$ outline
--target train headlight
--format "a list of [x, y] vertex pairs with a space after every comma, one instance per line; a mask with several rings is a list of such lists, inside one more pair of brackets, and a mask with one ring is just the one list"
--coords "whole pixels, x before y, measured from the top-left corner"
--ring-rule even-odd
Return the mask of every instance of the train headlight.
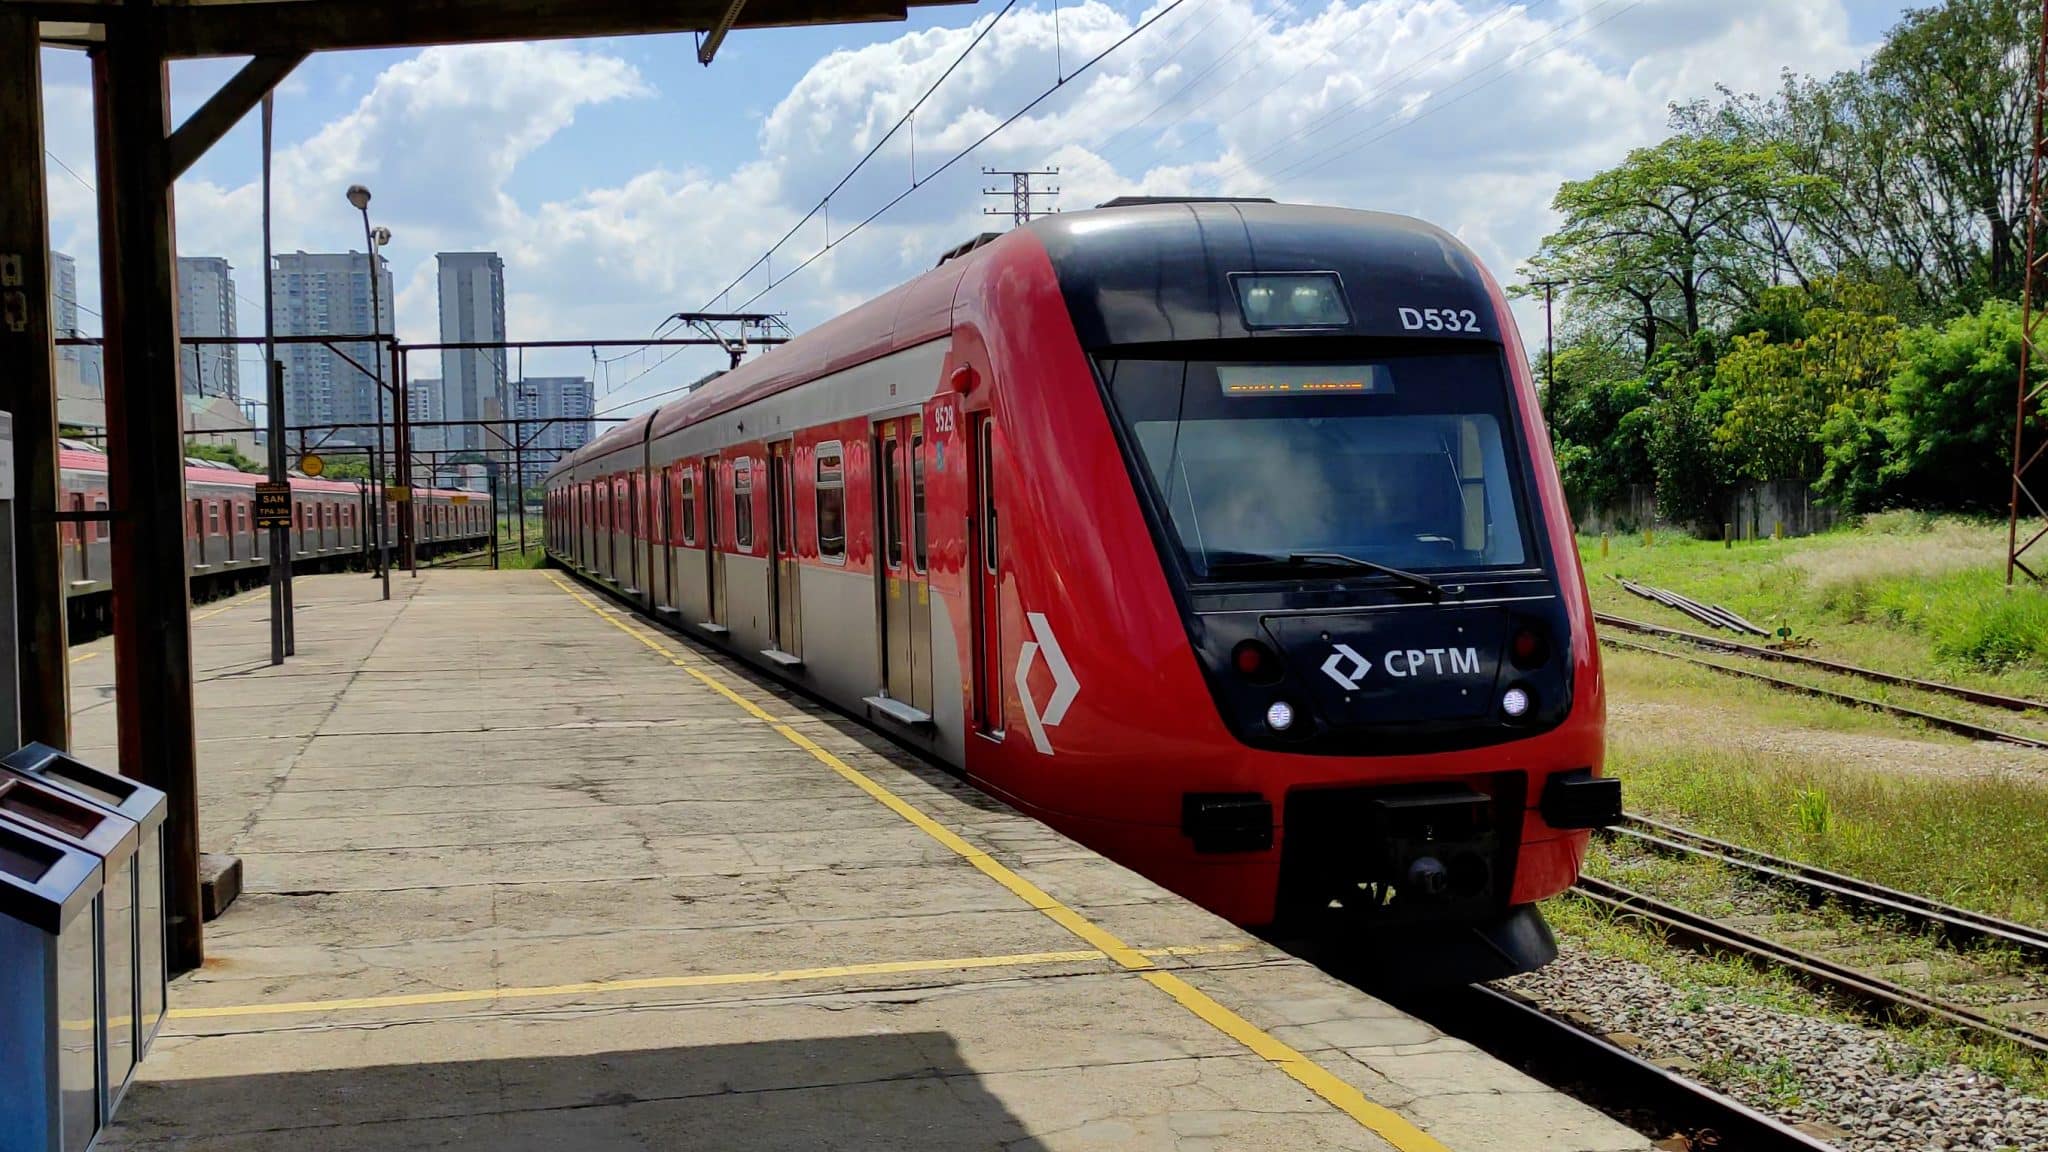
[[1518, 686], [1508, 688], [1501, 698], [1501, 710], [1510, 718], [1520, 718], [1527, 712], [1530, 705], [1530, 696], [1526, 690]]
[[1291, 705], [1285, 701], [1276, 701], [1266, 709], [1265, 718], [1268, 727], [1277, 732], [1289, 729], [1294, 721], [1294, 711]]

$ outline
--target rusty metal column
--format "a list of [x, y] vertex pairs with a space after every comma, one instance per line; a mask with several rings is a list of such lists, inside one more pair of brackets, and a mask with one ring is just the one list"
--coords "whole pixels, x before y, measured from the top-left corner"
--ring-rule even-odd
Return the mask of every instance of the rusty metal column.
[[0, 407], [11, 414], [16, 635], [19, 646], [19, 739], [70, 749], [66, 608], [57, 512], [59, 482], [57, 410], [41, 87], [40, 50], [35, 13], [0, 5]]
[[413, 578], [417, 578], [417, 534], [420, 527], [417, 495], [410, 492], [413, 482], [412, 433], [409, 409], [408, 358], [404, 348], [395, 348], [393, 379], [395, 430], [397, 458], [397, 485], [408, 490], [410, 500], [400, 523], [400, 562], [411, 574]]
[[164, 791], [168, 796], [166, 891], [167, 964], [176, 973], [199, 967], [203, 953], [189, 589], [184, 533], [185, 471], [173, 248], [174, 226], [168, 132], [168, 73], [152, 6], [130, 0], [123, 19], [108, 21], [106, 43], [92, 55], [99, 158], [101, 277], [105, 321], [109, 483], [114, 522], [111, 544], [118, 728], [120, 771]]

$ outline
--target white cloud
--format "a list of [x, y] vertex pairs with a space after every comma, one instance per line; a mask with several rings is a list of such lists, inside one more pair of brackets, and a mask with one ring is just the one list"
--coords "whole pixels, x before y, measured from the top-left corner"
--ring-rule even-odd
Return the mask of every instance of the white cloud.
[[[1061, 204], [1071, 211], [1123, 193], [1253, 194], [1415, 213], [1460, 234], [1505, 282], [1552, 222], [1547, 203], [1560, 180], [1584, 176], [1661, 134], [1669, 102], [1712, 94], [1714, 83], [1768, 90], [1782, 68], [1825, 74], [1861, 58], [1842, 0], [1332, 0], [1319, 8], [1255, 7], [1250, 0], [1188, 2], [1002, 132], [993, 141], [759, 303], [811, 325], [926, 268], [946, 246], [998, 223], [984, 216], [979, 167], [1060, 167]], [[701, 304], [788, 230], [945, 70], [995, 14], [984, 11], [962, 26], [926, 28], [820, 58], [761, 115], [751, 154], [711, 156], [623, 138], [615, 146], [650, 150], [632, 177], [549, 199], [524, 190], [521, 165], [593, 105], [651, 95], [638, 69], [612, 54], [551, 44], [430, 50], [383, 69], [351, 109], [279, 153], [279, 248], [360, 246], [349, 215], [330, 203], [350, 181], [376, 189], [379, 221], [397, 231], [401, 333], [414, 339], [434, 332], [431, 253], [438, 248], [494, 248], [505, 255], [513, 338], [639, 335], [668, 313]], [[920, 178], [1164, 5], [1131, 15], [1092, 0], [1059, 9], [1015, 7], [918, 113], [914, 132], [900, 135], [725, 304], [735, 305], [899, 193]], [[177, 189], [183, 250], [227, 252], [243, 269], [256, 267], [256, 189], [186, 181]], [[635, 389], [693, 378], [717, 357], [688, 355]], [[75, 185], [59, 217], [90, 222], [91, 207]], [[614, 383], [652, 361], [646, 357], [614, 366]]]

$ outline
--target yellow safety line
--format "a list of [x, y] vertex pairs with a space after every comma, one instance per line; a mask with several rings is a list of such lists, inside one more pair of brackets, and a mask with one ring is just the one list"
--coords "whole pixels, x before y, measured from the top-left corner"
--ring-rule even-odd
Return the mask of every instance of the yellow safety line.
[[925, 813], [689, 661], [684, 660], [657, 639], [619, 619], [551, 572], [547, 577], [583, 605], [770, 727], [1108, 958], [1157, 987], [1201, 1019], [1233, 1039], [1404, 1152], [1451, 1152], [1447, 1147], [1392, 1110], [1367, 1099], [1361, 1091], [1174, 974], [1157, 968], [1143, 950], [1135, 949], [969, 843]]
[[261, 598], [266, 589], [254, 593], [235, 598], [217, 608], [191, 617], [192, 622], [202, 621], [237, 607], [252, 603]]
[[[245, 595], [209, 611], [195, 615], [190, 618], [194, 623], [208, 619], [223, 612], [253, 602], [252, 596]], [[70, 657], [70, 663], [75, 665], [99, 656], [99, 651], [88, 651]]]
[[[838, 978], [1099, 961], [1108, 958], [1095, 949], [889, 962], [743, 973], [708, 974], [580, 982], [556, 985], [463, 990], [383, 996], [172, 1009], [167, 1015], [175, 1020], [330, 1012], [568, 996], [629, 991], [664, 990], [825, 980]], [[1149, 950], [1147, 954], [1183, 956], [1249, 951], [1255, 945], [1235, 944], [1184, 946]]]

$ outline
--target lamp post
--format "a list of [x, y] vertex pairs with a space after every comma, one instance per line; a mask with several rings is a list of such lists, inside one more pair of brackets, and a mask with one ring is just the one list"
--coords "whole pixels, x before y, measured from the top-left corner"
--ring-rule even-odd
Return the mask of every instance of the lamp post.
[[[365, 232], [371, 301], [371, 332], [376, 336], [382, 319], [378, 279], [377, 254], [380, 244], [388, 244], [391, 235], [388, 229], [372, 228], [368, 214], [371, 192], [360, 184], [347, 188], [346, 198], [361, 214]], [[371, 481], [375, 487], [376, 527], [379, 576], [382, 582], [382, 599], [390, 600], [389, 561], [386, 494], [382, 490], [382, 481], [373, 470]], [[383, 347], [373, 344], [373, 375], [377, 414], [376, 436], [379, 448], [383, 445], [385, 419], [382, 368]]]

